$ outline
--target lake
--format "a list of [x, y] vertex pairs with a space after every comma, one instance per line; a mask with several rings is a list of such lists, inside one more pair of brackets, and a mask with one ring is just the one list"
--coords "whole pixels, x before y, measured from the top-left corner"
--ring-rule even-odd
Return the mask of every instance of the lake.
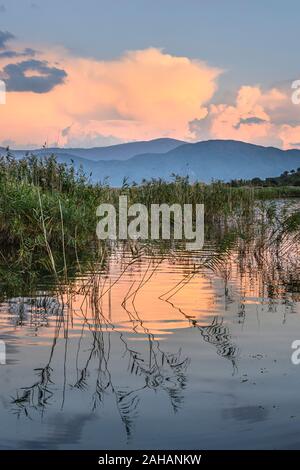
[[0, 306], [1, 339], [6, 343], [6, 365], [0, 365], [0, 440], [2, 449], [286, 449], [299, 448], [300, 414], [300, 367], [291, 363], [292, 342], [300, 338], [300, 298], [298, 260], [298, 246], [294, 243], [292, 249], [283, 239], [276, 258], [274, 244], [263, 246], [256, 239], [255, 244], [243, 241], [222, 256], [216, 254], [214, 244], [207, 243], [201, 252], [187, 252], [183, 248], [163, 250], [116, 244], [111, 250], [103, 267], [79, 273], [57, 288], [43, 280], [29, 295], [4, 298]]

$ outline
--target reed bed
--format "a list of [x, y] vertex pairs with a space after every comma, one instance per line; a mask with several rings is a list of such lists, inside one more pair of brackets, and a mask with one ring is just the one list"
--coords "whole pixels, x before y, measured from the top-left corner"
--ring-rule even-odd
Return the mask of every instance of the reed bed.
[[60, 164], [52, 154], [42, 159], [32, 155], [20, 160], [15, 159], [9, 150], [0, 159], [0, 270], [33, 274], [37, 271], [66, 275], [68, 269], [77, 269], [84, 258], [95, 259], [102, 245], [96, 238], [96, 209], [100, 203], [113, 203], [117, 209], [120, 195], [128, 195], [128, 204], [141, 203], [149, 207], [152, 204], [205, 204], [206, 238], [210, 238], [217, 233], [221, 234], [235, 217], [253, 223], [258, 200], [292, 197], [300, 197], [300, 187], [268, 187], [246, 186], [236, 187], [216, 181], [208, 185], [200, 182], [191, 184], [188, 179], [173, 175], [173, 181], [168, 183], [162, 180], [143, 181], [140, 185], [130, 184], [125, 179], [121, 188], [113, 188], [105, 184], [93, 184], [80, 168], [77, 172], [73, 165]]

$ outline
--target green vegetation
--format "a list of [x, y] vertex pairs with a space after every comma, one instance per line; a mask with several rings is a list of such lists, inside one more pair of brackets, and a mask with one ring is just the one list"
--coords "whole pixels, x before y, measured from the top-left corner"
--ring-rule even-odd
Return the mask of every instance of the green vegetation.
[[300, 197], [300, 187], [294, 186], [286, 186], [278, 186], [274, 187], [270, 186], [254, 187], [254, 191], [255, 199], [260, 200], [268, 199], [289, 198], [296, 198]]
[[[140, 185], [129, 185], [125, 179], [122, 188], [111, 188], [104, 184], [92, 185], [82, 171], [75, 171], [74, 166], [58, 163], [53, 154], [43, 160], [32, 155], [22, 160], [15, 160], [9, 151], [0, 160], [0, 275], [7, 280], [11, 278], [11, 284], [15, 285], [20, 277], [27, 283], [32, 281], [37, 273], [50, 273], [55, 276], [64, 276], [67, 271], [76, 272], [81, 264], [95, 258], [96, 254], [103, 249], [96, 237], [96, 208], [101, 203], [113, 203], [117, 208], [119, 195], [127, 194], [129, 205], [138, 202], [148, 206], [153, 203], [205, 204], [206, 230], [209, 239], [211, 226], [225, 227], [231, 215], [245, 216], [251, 222], [257, 199], [269, 199], [300, 196], [300, 187], [279, 185], [267, 186], [244, 182], [238, 186], [233, 182], [229, 184], [214, 182], [209, 185], [201, 183], [190, 184], [187, 178], [182, 178], [175, 175], [171, 184], [160, 180], [145, 181]], [[286, 183], [288, 177], [295, 178], [296, 172], [282, 177], [281, 181]]]
[[286, 171], [278, 177], [267, 178], [263, 180], [263, 179], [257, 177], [250, 180], [232, 180], [228, 185], [232, 187], [238, 187], [249, 186], [257, 188], [274, 188], [278, 189], [278, 192], [273, 191], [273, 194], [277, 194], [281, 191], [292, 194], [299, 195], [299, 191], [300, 190], [296, 189], [300, 187], [300, 167], [296, 170]]

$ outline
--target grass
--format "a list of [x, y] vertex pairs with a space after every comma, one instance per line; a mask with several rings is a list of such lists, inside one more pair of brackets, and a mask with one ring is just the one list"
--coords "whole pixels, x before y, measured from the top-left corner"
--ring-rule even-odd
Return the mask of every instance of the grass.
[[275, 187], [255, 187], [254, 190], [255, 199], [264, 200], [262, 199], [267, 199], [290, 198], [299, 198], [300, 196], [300, 187], [298, 186], [279, 186]]
[[300, 187], [279, 186], [273, 187], [242, 186], [236, 188], [218, 181], [208, 185], [201, 183], [190, 184], [187, 178], [175, 176], [172, 182], [167, 183], [162, 180], [145, 181], [140, 185], [129, 185], [125, 180], [122, 188], [111, 188], [106, 185], [92, 185], [80, 169], [77, 173], [73, 166], [58, 163], [53, 155], [43, 160], [33, 156], [17, 161], [8, 151], [6, 155], [0, 158], [0, 270], [11, 270], [32, 275], [37, 272], [46, 272], [58, 275], [66, 275], [66, 271], [78, 264], [79, 260], [93, 258], [101, 247], [96, 237], [96, 208], [101, 203], [111, 203], [118, 207], [118, 199], [121, 194], [128, 196], [128, 204], [141, 203], [147, 206], [154, 203], [181, 204], [205, 204], [206, 230], [206, 238], [226, 225], [233, 215], [252, 221], [257, 200], [293, 197], [300, 197]]

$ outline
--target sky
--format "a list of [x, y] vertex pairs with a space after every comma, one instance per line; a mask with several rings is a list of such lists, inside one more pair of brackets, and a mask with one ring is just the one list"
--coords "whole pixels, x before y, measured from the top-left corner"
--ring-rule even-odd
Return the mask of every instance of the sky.
[[169, 137], [193, 142], [208, 139], [233, 139], [286, 149], [300, 147], [300, 105], [292, 101], [294, 80], [300, 80], [299, 35], [300, 2], [295, 0], [151, 0], [34, 0], [0, 0], [0, 78], [6, 85], [6, 104], [0, 104], [0, 145], [15, 148], [35, 148], [44, 145], [66, 147], [88, 147], [108, 145], [130, 141]]

